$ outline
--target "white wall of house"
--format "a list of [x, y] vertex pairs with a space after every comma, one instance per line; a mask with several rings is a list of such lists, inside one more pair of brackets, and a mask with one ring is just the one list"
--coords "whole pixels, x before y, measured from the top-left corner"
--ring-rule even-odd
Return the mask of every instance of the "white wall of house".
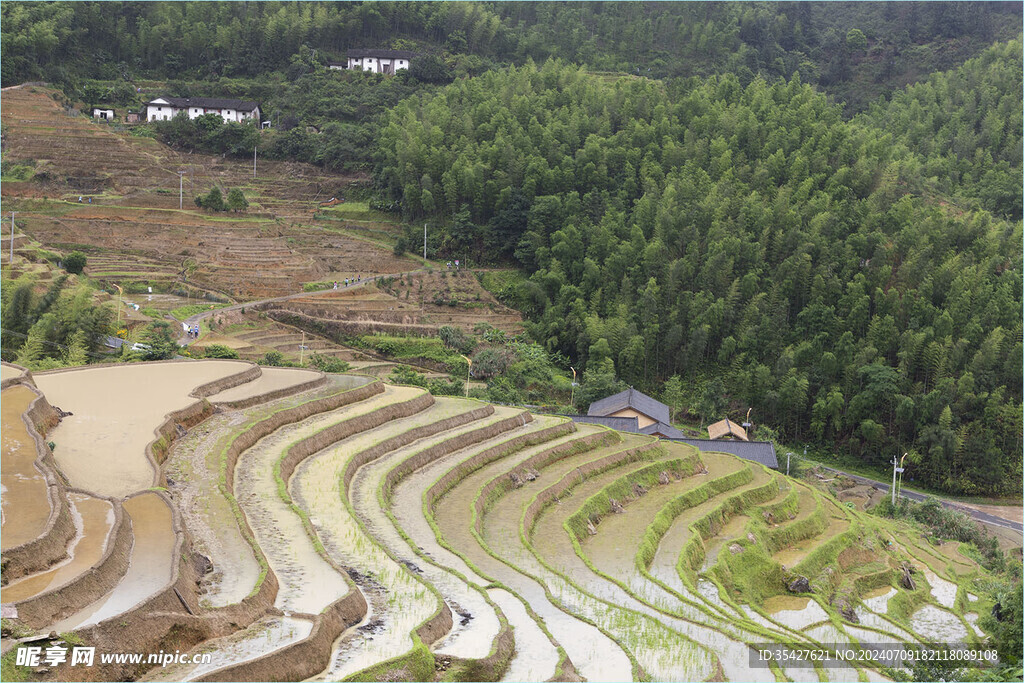
[[163, 120], [170, 120], [176, 112], [174, 108], [168, 104], [148, 104], [146, 108], [146, 121]]
[[201, 107], [178, 108], [166, 103], [161, 104], [159, 100], [155, 100], [156, 104], [147, 104], [146, 121], [163, 120], [169, 120], [182, 111], [186, 111], [190, 119], [194, 119], [207, 113], [218, 113], [225, 122], [241, 122], [250, 118], [259, 118], [259, 112], [258, 108], [250, 112], [246, 112], [229, 109], [205, 109]]
[[362, 58], [350, 58], [348, 60], [348, 69], [369, 71], [375, 73], [394, 73], [400, 70], [409, 69], [409, 60], [403, 59], [381, 58], [374, 58], [370, 57]]
[[93, 108], [93, 118], [99, 119], [112, 120], [114, 117], [114, 109]]

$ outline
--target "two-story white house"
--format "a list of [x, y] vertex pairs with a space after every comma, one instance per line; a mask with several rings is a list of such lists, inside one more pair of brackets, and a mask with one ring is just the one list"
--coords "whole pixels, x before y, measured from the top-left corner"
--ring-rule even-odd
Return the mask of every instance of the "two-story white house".
[[416, 57], [419, 53], [403, 50], [369, 49], [349, 49], [347, 55], [347, 64], [331, 63], [330, 68], [337, 69], [361, 70], [384, 74], [394, 74], [401, 70], [408, 69], [412, 59]]
[[197, 97], [187, 98], [165, 97], [159, 97], [145, 104], [145, 121], [164, 120], [169, 120], [181, 112], [186, 112], [191, 120], [208, 113], [215, 113], [221, 116], [225, 122], [239, 122], [249, 119], [260, 120], [260, 112], [257, 102], [230, 99]]

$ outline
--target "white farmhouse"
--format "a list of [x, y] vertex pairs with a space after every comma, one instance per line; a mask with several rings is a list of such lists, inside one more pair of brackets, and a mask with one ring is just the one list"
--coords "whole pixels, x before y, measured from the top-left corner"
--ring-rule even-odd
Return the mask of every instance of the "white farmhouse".
[[260, 120], [260, 112], [256, 102], [231, 99], [197, 97], [187, 98], [165, 97], [160, 97], [145, 103], [145, 120], [149, 121], [160, 120], [169, 120], [181, 112], [187, 112], [190, 119], [194, 119], [205, 114], [212, 113], [218, 114], [227, 122], [239, 122], [249, 119]]
[[419, 54], [414, 52], [403, 50], [369, 49], [350, 49], [347, 54], [348, 58], [346, 65], [334, 63], [330, 64], [330, 68], [339, 69], [360, 70], [384, 74], [393, 74], [409, 68], [411, 60]]
[[105, 120], [109, 121], [114, 119], [115, 114], [113, 108], [95, 107], [93, 109], [93, 118]]

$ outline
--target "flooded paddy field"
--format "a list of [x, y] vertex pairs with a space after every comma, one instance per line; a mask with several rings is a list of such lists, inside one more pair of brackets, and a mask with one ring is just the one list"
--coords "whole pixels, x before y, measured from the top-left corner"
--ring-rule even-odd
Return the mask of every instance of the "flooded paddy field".
[[26, 386], [14, 386], [0, 392], [0, 404], [2, 408], [2, 461], [0, 469], [0, 505], [2, 524], [0, 535], [0, 549], [13, 548], [33, 540], [45, 532], [51, 511], [46, 479], [34, 463], [38, 455], [35, 442], [22, 416], [38, 395]]
[[100, 561], [106, 547], [109, 535], [115, 519], [111, 502], [79, 493], [68, 493], [68, 499], [77, 533], [68, 546], [68, 558], [45, 571], [16, 580], [0, 589], [0, 597], [3, 603], [17, 602], [31, 598], [44, 592], [62, 587], [88, 570]]
[[164, 588], [171, 580], [174, 561], [175, 534], [173, 530], [171, 510], [165, 500], [155, 493], [144, 493], [126, 500], [123, 505], [125, 513], [131, 519], [133, 542], [128, 571], [113, 590], [102, 598], [53, 626], [53, 630], [61, 632], [99, 623], [117, 616], [135, 607]]
[[228, 402], [255, 397], [313, 381], [319, 376], [319, 372], [290, 368], [265, 367], [261, 369], [261, 376], [255, 380], [223, 391], [208, 397], [210, 403]]
[[[825, 492], [733, 456], [697, 451], [688, 446], [466, 399], [431, 396], [420, 388], [382, 384], [367, 376], [335, 375], [303, 388], [320, 374], [287, 368], [263, 368], [260, 376], [207, 397], [219, 408], [199, 423], [177, 429], [156, 468], [145, 453], [168, 413], [195, 404], [194, 387], [244, 371], [245, 364], [214, 361], [112, 367], [40, 374], [48, 402], [72, 413], [50, 432], [65, 497], [70, 540], [59, 562], [2, 586], [4, 607], [70, 589], [99, 566], [110, 544], [117, 505], [122, 501], [128, 537], [124, 568], [100, 599], [82, 597], [73, 613], [45, 629], [83, 634], [112, 633], [138, 613], [169, 622], [173, 634], [186, 634], [198, 618], [220, 629], [187, 645], [189, 654], [209, 654], [212, 661], [138, 671], [132, 678], [171, 680], [248, 676], [267, 667], [302, 669], [301, 678], [322, 681], [456, 679], [518, 681], [585, 680], [883, 680], [873, 669], [753, 668], [749, 648], [760, 642], [832, 643], [983, 639], [980, 615], [991, 606], [981, 568], [951, 544], [932, 546], [902, 525], [846, 508]], [[20, 417], [36, 394], [16, 385], [3, 392], [3, 537], [24, 523], [27, 541], [39, 536], [51, 513], [42, 472], [35, 468], [35, 443]], [[911, 564], [921, 586], [905, 591], [886, 570]], [[345, 596], [359, 606], [339, 623], [328, 608]], [[171, 577], [192, 561], [198, 582], [180, 581], [169, 591]], [[787, 583], [804, 572], [813, 591], [791, 592]], [[179, 518], [186, 541], [179, 556], [174, 520]]]
[[236, 374], [246, 369], [243, 363], [224, 361], [197, 361], [168, 363], [121, 365], [37, 374], [34, 381], [51, 404], [71, 413], [47, 437], [55, 443], [54, 458], [71, 485], [101, 496], [123, 497], [155, 485], [156, 473], [145, 453], [146, 446], [156, 438], [154, 431], [169, 413], [197, 402], [190, 394], [197, 386]]

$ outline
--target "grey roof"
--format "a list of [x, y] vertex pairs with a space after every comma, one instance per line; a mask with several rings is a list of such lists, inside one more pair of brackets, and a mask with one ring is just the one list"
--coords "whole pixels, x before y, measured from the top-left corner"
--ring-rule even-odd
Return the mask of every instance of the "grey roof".
[[654, 434], [658, 434], [665, 438], [674, 439], [681, 439], [685, 437], [684, 433], [671, 425], [663, 422], [656, 422], [640, 429], [640, 433], [649, 435]]
[[391, 59], [410, 59], [419, 55], [418, 53], [406, 50], [374, 49], [349, 49], [346, 55], [350, 58], [357, 59], [365, 57]]
[[107, 347], [115, 349], [121, 348], [125, 344], [125, 340], [117, 337], [107, 335], [104, 338], [104, 343]]
[[588, 415], [606, 416], [627, 408], [631, 408], [647, 416], [656, 421], [668, 424], [670, 420], [670, 414], [668, 406], [631, 387], [624, 391], [597, 401], [589, 406]]
[[[193, 97], [189, 98], [170, 97], [163, 96], [155, 99], [161, 99], [178, 108], [199, 107], [204, 108], [229, 109], [250, 112], [258, 108], [258, 103], [251, 101], [247, 101], [234, 99], [220, 98]], [[152, 104], [154, 100], [152, 100], [146, 104]]]
[[616, 430], [633, 433], [639, 433], [638, 422], [638, 417], [616, 417], [604, 416], [582, 415], [564, 415], [575, 422], [597, 424], [603, 425]]
[[717, 439], [679, 438], [671, 440], [682, 442], [696, 447], [702, 452], [708, 451], [729, 453], [741, 458], [761, 463], [774, 469], [778, 469], [778, 463], [773, 443], [769, 441], [734, 441]]

